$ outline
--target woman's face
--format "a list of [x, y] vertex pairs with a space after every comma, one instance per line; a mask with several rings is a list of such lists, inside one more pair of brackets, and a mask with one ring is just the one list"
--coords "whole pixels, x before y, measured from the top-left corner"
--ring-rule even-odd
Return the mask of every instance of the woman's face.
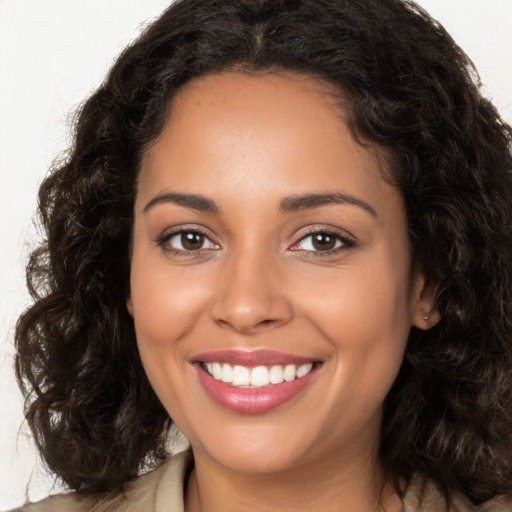
[[411, 325], [422, 327], [430, 296], [421, 273], [412, 273], [404, 203], [399, 192], [382, 178], [376, 155], [354, 142], [327, 88], [312, 79], [291, 74], [255, 75], [227, 73], [200, 78], [187, 86], [175, 97], [163, 132], [144, 157], [136, 197], [129, 309], [133, 316], [142, 361], [154, 389], [174, 421], [191, 442], [196, 458], [202, 456], [238, 471], [278, 471], [316, 460], [357, 460], [377, 452], [383, 401], [399, 370]]

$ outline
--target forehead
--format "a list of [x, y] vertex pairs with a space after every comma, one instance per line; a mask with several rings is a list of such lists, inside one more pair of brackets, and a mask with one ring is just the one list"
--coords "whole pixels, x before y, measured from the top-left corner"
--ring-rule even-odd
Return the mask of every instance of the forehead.
[[313, 78], [284, 72], [276, 74], [251, 74], [230, 72], [202, 77], [186, 85], [174, 98], [162, 133], [145, 155], [139, 182], [139, 194], [162, 192], [166, 188], [221, 197], [231, 192], [241, 198], [244, 194], [259, 195], [261, 199], [276, 196], [285, 196], [343, 188], [355, 195], [368, 195], [378, 202], [388, 185], [382, 178], [379, 151], [363, 147], [354, 140], [347, 125], [341, 99], [330, 86]]

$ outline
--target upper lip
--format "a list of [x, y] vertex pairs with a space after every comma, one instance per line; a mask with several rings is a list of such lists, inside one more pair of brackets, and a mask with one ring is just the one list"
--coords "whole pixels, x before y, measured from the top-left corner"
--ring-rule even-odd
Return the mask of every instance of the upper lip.
[[251, 351], [234, 349], [227, 349], [202, 353], [197, 355], [192, 358], [192, 362], [214, 363], [212, 362], [225, 363], [233, 365], [239, 365], [248, 367], [263, 366], [285, 365], [290, 364], [300, 365], [308, 363], [318, 362], [318, 359], [270, 350], [255, 350]]

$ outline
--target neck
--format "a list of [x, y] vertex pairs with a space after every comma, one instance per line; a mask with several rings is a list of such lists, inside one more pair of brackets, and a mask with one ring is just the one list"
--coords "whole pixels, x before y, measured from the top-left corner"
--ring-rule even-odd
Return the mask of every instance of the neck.
[[292, 512], [319, 510], [326, 512], [350, 511], [359, 512], [398, 512], [402, 510], [402, 502], [390, 482], [386, 480], [376, 456], [369, 456], [361, 460], [342, 459], [310, 461], [302, 466], [296, 466], [292, 469], [269, 474], [240, 473], [219, 465], [199, 452], [194, 452], [195, 467], [189, 479], [186, 494], [186, 512], [238, 512], [242, 510], [251, 510], [251, 512]]

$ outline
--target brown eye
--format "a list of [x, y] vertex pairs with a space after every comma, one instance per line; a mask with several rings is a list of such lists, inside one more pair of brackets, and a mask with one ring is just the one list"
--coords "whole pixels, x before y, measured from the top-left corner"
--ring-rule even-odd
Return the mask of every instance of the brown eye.
[[208, 237], [199, 231], [191, 230], [183, 230], [171, 234], [163, 238], [160, 243], [162, 246], [182, 253], [198, 251], [206, 249], [217, 249], [220, 247], [211, 241]]
[[336, 251], [338, 249], [350, 248], [354, 246], [354, 243], [349, 239], [335, 233], [324, 231], [318, 231], [303, 237], [299, 242], [292, 247], [292, 250], [314, 253], [328, 253]]
[[336, 245], [337, 239], [333, 236], [327, 233], [319, 233], [312, 235], [312, 239], [311, 242], [314, 248], [319, 251], [325, 251], [334, 249]]
[[181, 244], [184, 249], [189, 251], [198, 250], [202, 248], [205, 240], [205, 236], [200, 233], [194, 232], [181, 232]]

